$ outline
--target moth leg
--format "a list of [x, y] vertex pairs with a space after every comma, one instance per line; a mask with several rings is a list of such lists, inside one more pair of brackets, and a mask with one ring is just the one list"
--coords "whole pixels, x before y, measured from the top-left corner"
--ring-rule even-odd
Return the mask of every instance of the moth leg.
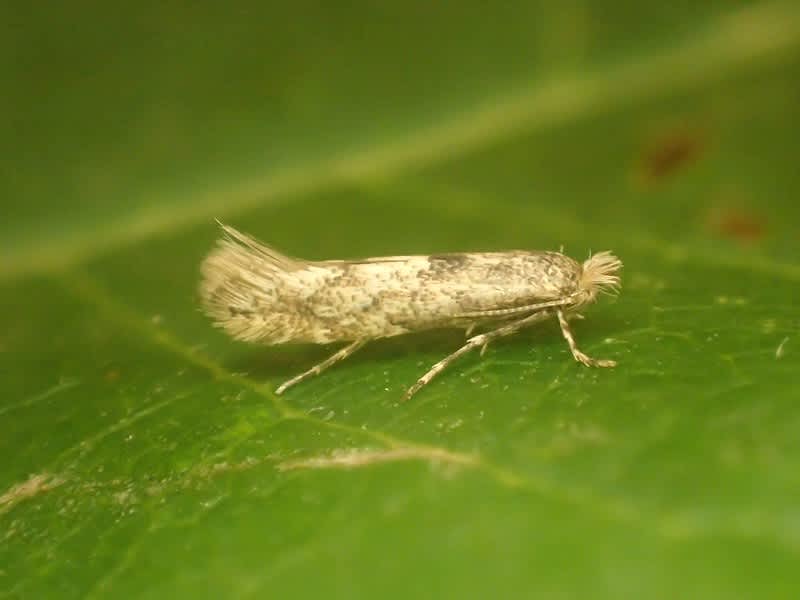
[[414, 385], [410, 387], [404, 396], [403, 400], [406, 401], [429, 382], [455, 360], [475, 347], [485, 343], [485, 340], [478, 338], [483, 338], [488, 334], [482, 334], [469, 339], [463, 346], [434, 365], [421, 377], [417, 381]]
[[479, 347], [485, 348], [489, 342], [501, 337], [513, 334], [525, 326], [544, 320], [553, 314], [547, 310], [543, 310], [529, 315], [523, 318], [509, 323], [491, 331], [471, 337], [463, 346], [434, 365], [404, 394], [404, 402], [410, 398], [454, 361], [474, 348]]
[[367, 342], [358, 340], [341, 349], [328, 358], [304, 372], [290, 379], [279, 386], [274, 392], [279, 395], [287, 389], [304, 380], [319, 374], [330, 367], [334, 364], [345, 359], [354, 353]]
[[588, 356], [578, 349], [577, 345], [568, 323], [567, 319], [562, 310], [559, 309], [556, 311], [562, 333], [568, 344], [571, 352], [575, 360], [587, 366], [600, 367], [613, 367], [617, 365], [616, 361], [603, 359], [595, 359]]
[[[465, 338], [469, 338], [479, 323], [474, 322], [469, 325], [465, 332]], [[481, 348], [480, 352], [480, 356], [483, 357], [489, 345], [487, 340]]]

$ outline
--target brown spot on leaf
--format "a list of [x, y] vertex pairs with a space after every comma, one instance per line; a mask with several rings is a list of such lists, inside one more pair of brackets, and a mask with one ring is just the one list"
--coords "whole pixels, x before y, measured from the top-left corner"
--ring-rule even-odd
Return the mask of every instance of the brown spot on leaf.
[[657, 183], [676, 174], [699, 160], [707, 146], [705, 136], [700, 131], [685, 127], [680, 127], [659, 135], [652, 140], [643, 151], [640, 158], [637, 178], [643, 183], [648, 185]]
[[753, 243], [762, 239], [766, 232], [766, 225], [764, 219], [755, 213], [746, 209], [727, 207], [713, 210], [710, 214], [708, 220], [708, 227], [713, 234], [720, 237], [731, 239], [743, 243]]

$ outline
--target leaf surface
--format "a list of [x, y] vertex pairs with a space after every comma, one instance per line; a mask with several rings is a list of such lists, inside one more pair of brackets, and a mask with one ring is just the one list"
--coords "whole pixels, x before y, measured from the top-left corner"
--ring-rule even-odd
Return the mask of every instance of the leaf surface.
[[[17, 14], [24, 23], [5, 44], [33, 48], [26, 68], [14, 64], [15, 88], [4, 101], [18, 118], [16, 136], [3, 142], [16, 176], [5, 180], [0, 248], [0, 364], [5, 390], [0, 408], [0, 597], [312, 597], [789, 598], [800, 584], [796, 566], [800, 553], [800, 416], [796, 381], [800, 366], [798, 152], [800, 13], [794, 3], [670, 3], [670, 7], [572, 3], [486, 10], [483, 3], [465, 3], [457, 13], [413, 2], [344, 9], [293, 8], [184, 15], [156, 5], [128, 19], [99, 12], [67, 35], [64, 14]], [[314, 259], [474, 250], [559, 249], [577, 258], [609, 248], [625, 261], [621, 296], [601, 299], [574, 328], [579, 344], [590, 355], [618, 360], [617, 369], [590, 370], [574, 363], [554, 322], [533, 328], [460, 360], [408, 403], [399, 402], [406, 387], [463, 340], [463, 332], [438, 332], [375, 342], [326, 373], [277, 397], [275, 385], [327, 356], [333, 348], [251, 346], [228, 340], [197, 311], [198, 265], [217, 237], [215, 216], [293, 255]]]

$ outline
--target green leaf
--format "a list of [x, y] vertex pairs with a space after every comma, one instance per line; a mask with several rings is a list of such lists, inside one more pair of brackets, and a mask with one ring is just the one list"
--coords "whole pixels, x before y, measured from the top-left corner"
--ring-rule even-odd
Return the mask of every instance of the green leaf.
[[[729, 2], [501, 4], [366, 3], [362, 5], [174, 9], [161, 3], [120, 12], [95, 3], [10, 9], [11, 32], [0, 43], [12, 78], [1, 107], [15, 127], [0, 143], [7, 162], [0, 225], [0, 455], [0, 598], [150, 597], [790, 598], [800, 587], [800, 411], [796, 389], [800, 362], [799, 136], [800, 10], [795, 2]], [[293, 255], [313, 259], [516, 248], [559, 249], [577, 258], [609, 248], [624, 260], [623, 289], [618, 299], [603, 298], [574, 326], [579, 345], [590, 355], [618, 360], [617, 369], [587, 369], [574, 362], [554, 322], [535, 327], [460, 360], [404, 405], [401, 394], [432, 364], [459, 346], [464, 332], [436, 332], [375, 342], [341, 364], [278, 397], [274, 386], [330, 354], [333, 348], [248, 346], [228, 339], [197, 310], [198, 266], [218, 235], [215, 216]]]

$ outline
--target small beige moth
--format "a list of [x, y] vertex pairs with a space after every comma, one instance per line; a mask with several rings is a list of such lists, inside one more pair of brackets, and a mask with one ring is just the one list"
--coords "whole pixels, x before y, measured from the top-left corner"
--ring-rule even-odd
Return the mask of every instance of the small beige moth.
[[[609, 252], [594, 253], [582, 264], [558, 252], [538, 251], [489, 252], [379, 257], [356, 260], [308, 261], [289, 257], [228, 226], [221, 225], [225, 234], [202, 264], [201, 299], [205, 313], [234, 339], [271, 345], [287, 343], [348, 343], [330, 357], [277, 387], [278, 394], [353, 354], [371, 340], [437, 328], [464, 328], [467, 339], [463, 346], [431, 367], [404, 395], [408, 399], [460, 356], [479, 346], [482, 354], [492, 341], [549, 318], [556, 318], [575, 360], [587, 366], [612, 367], [615, 361], [594, 359], [579, 351], [567, 319], [580, 316], [576, 311], [593, 302], [600, 292], [619, 289], [621, 261]], [[471, 335], [476, 328], [484, 333]]]

